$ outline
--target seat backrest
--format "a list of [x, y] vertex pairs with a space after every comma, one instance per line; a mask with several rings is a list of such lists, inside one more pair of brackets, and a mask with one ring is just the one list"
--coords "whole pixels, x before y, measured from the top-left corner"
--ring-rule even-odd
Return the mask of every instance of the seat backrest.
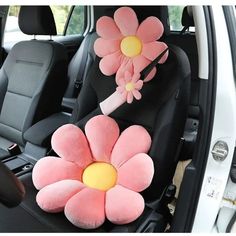
[[[199, 105], [198, 104], [199, 96], [199, 92], [198, 71], [198, 56], [196, 39], [195, 34], [190, 32], [186, 31], [189, 27], [194, 27], [194, 23], [193, 16], [188, 12], [191, 12], [191, 7], [186, 6], [183, 10], [181, 23], [182, 21], [183, 31], [178, 34], [168, 34], [165, 39], [168, 43], [174, 44], [180, 47], [184, 50], [187, 55], [189, 59], [191, 70], [191, 90], [190, 105], [195, 106]], [[194, 113], [194, 117], [198, 116]]]
[[75, 82], [78, 81], [83, 82], [84, 78], [86, 78], [89, 68], [93, 62], [95, 58], [95, 54], [93, 50], [93, 46], [94, 42], [97, 37], [96, 33], [94, 32], [92, 33], [88, 33], [84, 38], [79, 48], [69, 63], [68, 70], [68, 78], [69, 80], [67, 88], [64, 97], [71, 98], [75, 98], [79, 95], [75, 93]]
[[[6, 59], [0, 71], [0, 136], [12, 141], [20, 145], [24, 145], [23, 133], [36, 122], [60, 110], [61, 102], [67, 82], [66, 76], [67, 68], [67, 58], [64, 46], [50, 40], [45, 41], [39, 40], [33, 40], [29, 41], [23, 41], [16, 44], [12, 49]], [[56, 35], [56, 28], [53, 16], [50, 7], [44, 6], [23, 6], [20, 11], [19, 18], [19, 26], [24, 33], [32, 35]]]
[[68, 68], [68, 75], [67, 73], [68, 81], [68, 85], [65, 92], [62, 104], [63, 108], [63, 110], [70, 112], [73, 110], [74, 104], [79, 92], [83, 82], [87, 75], [87, 74], [95, 59], [95, 54], [93, 50], [93, 46], [94, 42], [98, 35], [94, 32], [89, 32], [84, 38], [79, 48], [69, 63]]
[[[124, 104], [112, 113], [110, 116], [116, 120], [122, 130], [131, 125], [136, 124], [144, 126], [148, 131], [152, 137], [152, 145], [149, 154], [153, 158], [155, 167], [155, 175], [151, 186], [144, 193], [146, 200], [153, 200], [159, 197], [167, 185], [171, 183], [177, 161], [177, 151], [181, 136], [182, 136], [187, 115], [187, 111], [189, 99], [190, 73], [190, 67], [188, 59], [184, 51], [177, 47], [172, 45], [168, 45], [170, 49], [168, 60], [164, 64], [158, 65], [158, 72], [153, 80], [145, 84], [141, 92], [143, 98], [139, 101], [135, 101], [131, 104]], [[99, 69], [99, 63], [100, 59], [96, 58], [94, 63], [84, 83], [78, 98], [78, 103], [72, 115], [73, 122], [79, 121], [76, 124], [81, 127], [86, 116], [90, 116], [103, 100], [112, 94], [116, 89], [116, 85], [114, 76], [104, 76]], [[152, 12], [156, 12], [155, 7]]]

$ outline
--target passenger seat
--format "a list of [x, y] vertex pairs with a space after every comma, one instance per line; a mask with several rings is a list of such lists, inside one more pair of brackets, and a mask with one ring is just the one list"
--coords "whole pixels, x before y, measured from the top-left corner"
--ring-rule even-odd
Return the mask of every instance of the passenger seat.
[[[21, 147], [25, 146], [25, 141], [23, 137], [23, 133], [36, 122], [61, 110], [61, 103], [63, 95], [65, 91], [67, 81], [66, 77], [67, 69], [67, 58], [64, 46], [51, 40], [33, 40], [27, 41], [23, 41], [16, 44], [12, 49], [6, 59], [0, 71], [0, 160], [10, 155], [6, 149], [13, 143], [17, 143]], [[19, 26], [23, 33], [30, 35], [56, 35], [57, 33], [53, 15], [49, 6], [24, 6], [20, 8], [19, 19]]]

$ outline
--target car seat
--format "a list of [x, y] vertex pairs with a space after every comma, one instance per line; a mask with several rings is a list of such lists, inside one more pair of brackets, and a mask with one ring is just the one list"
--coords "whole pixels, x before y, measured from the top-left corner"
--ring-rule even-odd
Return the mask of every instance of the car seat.
[[[155, 170], [153, 181], [149, 188], [142, 193], [144, 197], [146, 205], [144, 213], [134, 222], [126, 225], [118, 226], [106, 222], [99, 228], [91, 232], [151, 232], [164, 231], [167, 223], [170, 219], [167, 206], [169, 196], [172, 189], [167, 187], [171, 185], [178, 158], [178, 156], [181, 146], [181, 140], [187, 115], [187, 111], [189, 99], [190, 81], [190, 67], [188, 59], [184, 51], [177, 47], [169, 44], [169, 56], [167, 60], [164, 64], [158, 65], [158, 73], [153, 80], [146, 84], [142, 91], [143, 100], [135, 101], [131, 104], [125, 104], [109, 115], [116, 120], [122, 130], [131, 125], [136, 124], [144, 126], [152, 137], [152, 144], [149, 154], [152, 158], [154, 162]], [[10, 212], [9, 210], [3, 207], [0, 208], [0, 215], [5, 216], [0, 218], [0, 232], [79, 232], [86, 231], [74, 226], [66, 220], [62, 213], [50, 214], [43, 212], [37, 205], [35, 199], [37, 192], [32, 183], [32, 179], [31, 172], [20, 177], [26, 189], [26, 195], [24, 201]], [[95, 61], [88, 74], [77, 100], [77, 105], [72, 117], [74, 123], [83, 128], [86, 119], [95, 115], [100, 102], [109, 96], [116, 89], [116, 85], [113, 76], [104, 76], [99, 69], [99, 63], [100, 59], [96, 57]], [[157, 16], [161, 8], [157, 7], [133, 7], [139, 17], [146, 13]], [[115, 7], [110, 9], [114, 13]], [[12, 221], [16, 223], [12, 227]]]
[[[22, 147], [26, 144], [23, 137], [23, 133], [36, 122], [52, 114], [61, 110], [61, 102], [67, 81], [66, 79], [67, 65], [67, 58], [64, 46], [51, 40], [33, 40], [27, 41], [23, 41], [16, 44], [12, 49], [6, 59], [0, 71], [0, 159], [10, 156], [7, 149], [13, 142]], [[24, 6], [20, 8], [19, 19], [19, 26], [23, 33], [31, 35], [57, 35], [54, 19], [50, 7], [46, 6]]]

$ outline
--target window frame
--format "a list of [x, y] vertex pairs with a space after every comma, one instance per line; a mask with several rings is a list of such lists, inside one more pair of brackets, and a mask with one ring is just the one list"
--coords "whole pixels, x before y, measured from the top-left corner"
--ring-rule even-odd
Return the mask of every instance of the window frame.
[[[74, 8], [77, 6], [79, 6], [79, 5], [72, 5], [65, 24], [64, 29], [62, 36], [70, 36], [70, 34], [66, 34], [66, 32], [67, 32], [70, 21], [73, 14]], [[82, 30], [81, 34], [73, 34], [76, 35], [83, 35], [87, 26], [87, 6], [83, 5], [80, 5], [82, 6], [83, 6], [84, 10], [84, 17], [83, 32]]]
[[[181, 32], [184, 26], [183, 27], [182, 22], [181, 24], [182, 28], [182, 29], [178, 30], [171, 30], [170, 18], [170, 14], [169, 7], [170, 7], [168, 4], [167, 8], [168, 6], [168, 16], [169, 28], [169, 32], [172, 34], [177, 35], [181, 33], [179, 32]], [[187, 34], [195, 35], [195, 29], [194, 31], [190, 30], [185, 32], [189, 33]], [[183, 6], [185, 7], [189, 5], [174, 5], [177, 6]], [[183, 15], [183, 10], [182, 13]], [[182, 14], [181, 17], [182, 19]], [[181, 18], [180, 21], [181, 22]]]

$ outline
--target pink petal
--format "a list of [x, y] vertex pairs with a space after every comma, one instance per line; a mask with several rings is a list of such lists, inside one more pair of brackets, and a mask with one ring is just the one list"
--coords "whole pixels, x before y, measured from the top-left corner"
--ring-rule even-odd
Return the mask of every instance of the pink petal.
[[66, 161], [60, 158], [52, 157], [47, 157], [40, 159], [35, 165], [33, 169], [32, 177], [34, 185], [38, 190], [41, 189], [46, 186], [59, 181], [62, 180], [68, 179], [81, 180], [81, 176], [83, 171], [79, 166], [74, 163]]
[[125, 89], [125, 88], [121, 86], [118, 86], [116, 89], [116, 91], [120, 92], [118, 93], [123, 93]]
[[96, 24], [96, 28], [97, 34], [101, 37], [105, 39], [110, 39], [114, 40], [117, 39], [121, 39], [123, 37], [115, 22], [112, 18], [107, 16], [102, 16], [104, 17], [99, 18]]
[[[136, 73], [140, 73], [143, 69], [149, 65], [151, 61], [145, 58], [145, 57], [141, 55], [139, 56], [138, 56], [133, 59], [134, 71]], [[146, 82], [151, 80], [155, 75], [154, 71], [156, 72], [155, 68], [154, 68], [145, 79], [144, 81]]]
[[101, 71], [104, 75], [110, 76], [116, 73], [119, 68], [121, 64], [121, 58], [122, 60], [121, 52], [119, 51], [112, 54], [110, 54], [104, 57], [100, 60], [99, 67]]
[[80, 191], [85, 187], [80, 181], [74, 180], [63, 180], [47, 186], [40, 190], [37, 195], [36, 198], [37, 203], [40, 207], [42, 209], [47, 212], [54, 213], [63, 211], [66, 204], [69, 199], [74, 195]]
[[111, 157], [111, 163], [116, 167], [118, 167], [138, 153], [146, 153], [149, 151], [151, 144], [151, 138], [147, 131], [141, 126], [138, 125], [134, 125], [127, 128], [127, 129], [122, 132], [113, 149]]
[[126, 101], [127, 99], [128, 93], [125, 89], [122, 94], [121, 94], [123, 99]]
[[132, 78], [132, 82], [134, 82], [134, 83], [138, 81], [140, 78], [140, 74], [139, 73], [135, 73]]
[[[125, 76], [125, 79], [126, 85], [127, 83], [132, 81], [131, 78], [131, 76]], [[128, 73], [129, 73], [129, 72], [128, 71]]]
[[105, 192], [96, 189], [88, 188], [84, 188], [84, 189], [72, 197], [67, 203], [65, 207], [65, 214], [68, 220], [73, 224], [78, 227], [85, 229], [93, 229], [98, 227], [104, 223], [105, 219]]
[[138, 20], [136, 14], [132, 8], [128, 7], [120, 7], [114, 14], [114, 19], [118, 27], [123, 35], [126, 36], [135, 35], [139, 25]]
[[144, 80], [144, 82], [147, 82], [153, 79], [156, 74], [157, 70], [157, 69], [155, 66], [152, 70]]
[[147, 18], [140, 24], [140, 25], [137, 31], [137, 33], [136, 35], [144, 42], [142, 43], [146, 43], [158, 40], [162, 35], [164, 31], [164, 29], [163, 25], [159, 19], [155, 17], [151, 16]]
[[105, 206], [106, 216], [108, 220], [115, 224], [126, 224], [131, 222], [137, 219], [142, 213], [144, 209], [144, 200], [142, 196], [138, 193], [131, 190], [125, 188], [121, 186], [118, 185], [113, 188], [110, 189], [106, 194], [106, 202]]
[[116, 83], [118, 84], [120, 79], [123, 78], [125, 78], [125, 74], [127, 70], [130, 74], [133, 74], [133, 60], [129, 58], [123, 56], [121, 60], [122, 63], [121, 64], [118, 70], [117, 69], [116, 78]]
[[140, 80], [136, 82], [134, 87], [136, 87], [134, 88], [138, 90], [142, 89], [143, 85], [143, 81], [141, 80]]
[[131, 80], [132, 77], [130, 72], [129, 71], [125, 71], [125, 73], [124, 77], [126, 82], [128, 81], [132, 81]]
[[139, 56], [138, 56], [134, 58], [133, 59], [134, 73], [140, 73], [146, 66], [150, 64], [151, 61], [145, 58], [145, 57], [141, 55]]
[[127, 103], [131, 104], [133, 101], [133, 96], [132, 92], [128, 92], [127, 95]]
[[[142, 54], [144, 56], [149, 60], [152, 61], [159, 55], [167, 48], [167, 45], [165, 43], [161, 42], [155, 42], [157, 41], [149, 43], [143, 45]], [[165, 54], [159, 62], [161, 64], [165, 62], [168, 56], [168, 52], [165, 53]]]
[[124, 87], [126, 84], [125, 80], [122, 78], [119, 79], [117, 84], [120, 86]]
[[134, 97], [136, 98], [134, 99], [140, 100], [141, 98], [142, 97], [140, 92], [136, 90], [133, 90], [132, 92]]
[[113, 147], [119, 136], [119, 128], [115, 120], [107, 116], [103, 115], [99, 115], [94, 117], [88, 121], [85, 127], [85, 132], [90, 145], [90, 146], [94, 159], [98, 161], [110, 162], [110, 157]]
[[52, 147], [57, 154], [62, 158], [65, 160], [72, 162], [76, 162], [79, 166], [84, 167], [91, 163], [92, 159], [90, 151], [87, 140], [84, 134], [81, 130], [81, 129], [74, 125], [70, 124], [67, 124], [62, 126], [54, 132], [54, 133], [51, 140]]
[[107, 40], [102, 38], [99, 38], [95, 41], [94, 46], [94, 50], [95, 52], [99, 57], [103, 57], [107, 55], [112, 54], [120, 50], [120, 40]]
[[117, 183], [120, 185], [136, 192], [140, 192], [146, 189], [151, 183], [153, 176], [154, 172], [154, 168], [152, 159], [146, 154], [142, 153], [139, 153], [130, 159], [121, 166], [118, 170], [118, 179]]

